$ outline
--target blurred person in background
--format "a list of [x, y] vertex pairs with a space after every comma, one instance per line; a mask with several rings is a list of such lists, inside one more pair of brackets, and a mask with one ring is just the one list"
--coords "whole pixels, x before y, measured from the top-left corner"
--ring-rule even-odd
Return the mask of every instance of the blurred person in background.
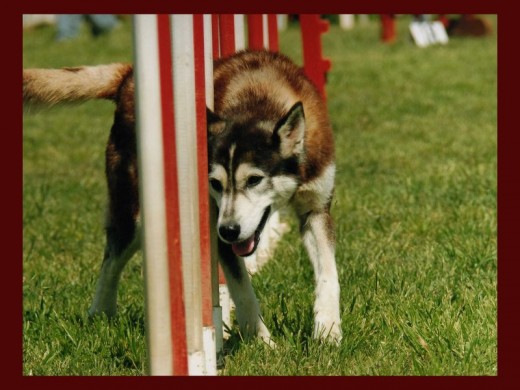
[[119, 23], [119, 22], [116, 16], [111, 14], [91, 14], [87, 15], [77, 14], [60, 14], [57, 18], [57, 32], [56, 41], [65, 41], [77, 37], [80, 31], [82, 22], [85, 21], [90, 25], [91, 32], [94, 37], [107, 33], [115, 28]]

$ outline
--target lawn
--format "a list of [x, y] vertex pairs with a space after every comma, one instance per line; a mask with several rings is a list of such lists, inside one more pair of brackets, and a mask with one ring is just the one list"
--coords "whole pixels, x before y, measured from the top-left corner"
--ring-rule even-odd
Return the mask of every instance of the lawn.
[[[313, 270], [299, 241], [296, 222], [289, 218], [292, 228], [278, 247], [271, 261], [252, 278], [268, 326], [279, 347], [273, 351], [258, 341], [242, 342], [235, 326], [227, 344], [220, 375], [497, 375], [497, 59], [496, 16], [486, 16], [494, 25], [495, 36], [484, 38], [453, 38], [448, 45], [419, 49], [410, 42], [407, 32], [409, 18], [398, 18], [398, 42], [388, 46], [378, 40], [379, 24], [375, 21], [346, 32], [333, 25], [323, 39], [325, 55], [333, 61], [326, 88], [330, 115], [335, 132], [337, 159], [336, 191], [332, 209], [337, 231], [337, 261], [340, 280], [343, 340], [338, 347], [319, 343], [312, 339]], [[102, 319], [88, 320], [86, 313], [92, 297], [104, 247], [103, 223], [105, 210], [104, 150], [114, 108], [108, 102], [91, 102], [78, 106], [61, 107], [23, 116], [23, 375], [146, 375], [146, 358], [142, 258], [138, 255], [126, 267], [121, 285], [118, 316], [111, 322]], [[86, 29], [75, 42], [54, 43], [52, 26], [24, 31], [24, 67], [52, 67], [132, 61], [131, 20], [124, 19], [120, 30], [93, 40]], [[294, 24], [280, 35], [281, 49], [301, 64], [300, 32]]]

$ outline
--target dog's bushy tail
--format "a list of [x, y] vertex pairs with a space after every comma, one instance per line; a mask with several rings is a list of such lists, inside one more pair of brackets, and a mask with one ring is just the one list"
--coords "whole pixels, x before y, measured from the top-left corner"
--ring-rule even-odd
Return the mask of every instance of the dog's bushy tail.
[[120, 84], [132, 71], [132, 65], [114, 62], [114, 64], [55, 69], [24, 69], [23, 74], [23, 99], [25, 108], [43, 106], [51, 106], [59, 103], [70, 102], [80, 102], [93, 99], [102, 99], [115, 100]]

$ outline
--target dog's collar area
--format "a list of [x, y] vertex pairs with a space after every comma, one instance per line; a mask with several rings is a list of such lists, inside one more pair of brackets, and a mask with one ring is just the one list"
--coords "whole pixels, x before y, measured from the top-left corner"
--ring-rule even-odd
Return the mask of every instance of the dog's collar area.
[[231, 245], [233, 252], [238, 256], [242, 257], [246, 257], [251, 255], [255, 252], [259, 242], [261, 234], [265, 226], [270, 214], [271, 206], [268, 206], [265, 210], [258, 226], [253, 235], [249, 238], [245, 240]]

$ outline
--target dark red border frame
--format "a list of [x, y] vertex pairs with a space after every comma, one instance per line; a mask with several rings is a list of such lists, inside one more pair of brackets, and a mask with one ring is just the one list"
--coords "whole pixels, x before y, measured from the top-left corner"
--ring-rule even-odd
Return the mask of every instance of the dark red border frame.
[[[518, 61], [515, 56], [518, 44], [518, 13], [504, 1], [478, 2], [467, 0], [451, 1], [439, 0], [426, 5], [416, 1], [368, 2], [363, 1], [347, 2], [340, 0], [328, 0], [312, 3], [295, 0], [278, 1], [268, 0], [259, 5], [252, 2], [229, 0], [224, 2], [211, 0], [184, 3], [150, 0], [137, 3], [93, 0], [87, 3], [61, 0], [26, 0], [10, 5], [1, 23], [5, 57], [3, 62], [4, 82], [4, 120], [3, 133], [7, 147], [1, 155], [4, 171], [4, 189], [7, 217], [2, 241], [8, 245], [4, 255], [4, 281], [2, 285], [2, 295], [7, 308], [3, 310], [3, 348], [5, 355], [2, 370], [5, 384], [17, 386], [90, 387], [97, 385], [144, 386], [178, 386], [189, 380], [201, 384], [216, 380], [218, 386], [248, 386], [283, 385], [287, 382], [312, 386], [394, 386], [416, 389], [420, 386], [470, 388], [511, 388], [518, 385], [517, 361], [519, 321], [515, 315], [519, 306], [518, 291], [515, 287], [519, 260], [516, 255], [517, 223], [520, 219], [516, 202], [520, 198], [517, 153], [518, 138], [517, 121], [514, 114], [518, 109]], [[498, 120], [498, 186], [498, 251], [499, 255], [498, 298], [499, 333], [498, 338], [498, 377], [331, 377], [297, 378], [267, 377], [258, 379], [225, 377], [182, 378], [128, 377], [22, 377], [22, 296], [21, 291], [22, 269], [21, 263], [22, 243], [22, 124], [21, 82], [22, 59], [22, 13], [194, 13], [460, 13], [483, 13], [498, 14], [499, 53], [498, 58], [498, 97], [499, 101]], [[12, 299], [14, 291], [20, 293], [19, 298]]]

